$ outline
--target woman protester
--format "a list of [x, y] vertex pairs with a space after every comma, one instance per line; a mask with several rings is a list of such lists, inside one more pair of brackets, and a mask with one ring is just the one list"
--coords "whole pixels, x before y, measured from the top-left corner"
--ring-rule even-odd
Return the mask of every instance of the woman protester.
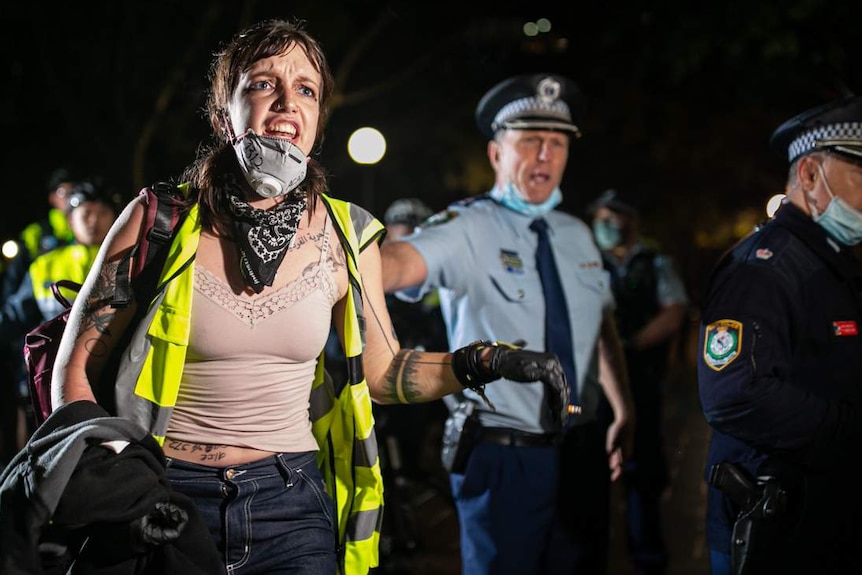
[[[154, 300], [135, 301], [127, 308], [115, 309], [108, 304], [116, 288], [118, 266], [138, 242], [145, 207], [140, 199], [131, 202], [113, 227], [75, 304], [54, 371], [53, 408], [77, 401], [96, 401], [118, 415], [136, 420], [162, 444], [172, 488], [190, 496], [206, 521], [229, 572], [241, 575], [260, 573], [363, 574], [376, 565], [383, 492], [370, 403], [413, 403], [433, 400], [468, 387], [475, 390], [500, 377], [545, 383], [550, 415], [561, 422], [568, 406], [567, 387], [557, 357], [497, 342], [477, 342], [451, 353], [429, 353], [400, 348], [384, 303], [379, 246], [384, 226], [363, 208], [329, 197], [325, 170], [313, 156], [320, 144], [334, 82], [321, 47], [300, 22], [267, 19], [239, 33], [214, 56], [206, 108], [215, 139], [183, 174], [185, 217], [175, 234], [157, 285], [164, 285]], [[146, 331], [145, 344], [130, 378], [123, 373], [102, 385], [110, 358], [125, 347], [138, 310], [146, 310], [140, 328]], [[332, 382], [325, 372], [321, 354], [333, 321], [347, 358], [349, 382]]]

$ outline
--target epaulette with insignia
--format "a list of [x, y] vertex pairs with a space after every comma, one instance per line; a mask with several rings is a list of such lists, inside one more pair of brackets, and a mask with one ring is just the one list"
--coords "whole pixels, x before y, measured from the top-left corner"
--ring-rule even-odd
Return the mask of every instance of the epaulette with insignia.
[[479, 201], [491, 200], [489, 192], [473, 196], [469, 196], [451, 203], [448, 209], [441, 211], [433, 215], [420, 225], [426, 227], [441, 224], [454, 219], [458, 214], [460, 209], [465, 208]]
[[444, 210], [439, 212], [438, 212], [431, 216], [420, 225], [420, 227], [428, 227], [441, 224], [451, 220], [457, 216], [458, 212], [454, 210]]
[[480, 201], [491, 200], [490, 192], [486, 192], [478, 195], [466, 197], [457, 201], [452, 204], [454, 206], [465, 207], [471, 205], [476, 202]]

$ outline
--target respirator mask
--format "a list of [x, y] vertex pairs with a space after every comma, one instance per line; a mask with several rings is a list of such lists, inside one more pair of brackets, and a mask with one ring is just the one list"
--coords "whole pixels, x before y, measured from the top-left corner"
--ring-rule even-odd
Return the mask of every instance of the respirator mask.
[[287, 140], [260, 136], [250, 129], [246, 133], [240, 136], [234, 141], [233, 146], [240, 165], [247, 181], [258, 195], [267, 198], [281, 196], [295, 189], [306, 178], [307, 166], [306, 154], [299, 148]]

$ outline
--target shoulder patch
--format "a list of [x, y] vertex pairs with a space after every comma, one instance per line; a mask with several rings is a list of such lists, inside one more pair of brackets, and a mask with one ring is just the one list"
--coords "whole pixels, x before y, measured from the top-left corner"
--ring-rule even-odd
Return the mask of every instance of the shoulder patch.
[[723, 319], [709, 324], [705, 329], [703, 357], [705, 363], [713, 370], [720, 371], [735, 360], [740, 354], [742, 338], [742, 323], [732, 319]]
[[458, 212], [454, 210], [443, 210], [431, 216], [425, 221], [421, 225], [421, 227], [427, 227], [441, 224], [451, 220], [455, 218], [458, 214]]
[[491, 200], [490, 193], [486, 192], [478, 195], [464, 197], [452, 203], [453, 206], [467, 207], [474, 203], [484, 201]]

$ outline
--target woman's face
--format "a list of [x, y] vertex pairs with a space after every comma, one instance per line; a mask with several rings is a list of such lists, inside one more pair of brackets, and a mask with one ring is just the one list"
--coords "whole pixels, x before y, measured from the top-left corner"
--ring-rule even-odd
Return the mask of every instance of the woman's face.
[[285, 53], [256, 61], [241, 75], [230, 101], [229, 115], [234, 133], [239, 136], [251, 129], [260, 136], [286, 139], [298, 147], [308, 156], [313, 150], [320, 116], [320, 101], [321, 77], [300, 46], [293, 44]]

